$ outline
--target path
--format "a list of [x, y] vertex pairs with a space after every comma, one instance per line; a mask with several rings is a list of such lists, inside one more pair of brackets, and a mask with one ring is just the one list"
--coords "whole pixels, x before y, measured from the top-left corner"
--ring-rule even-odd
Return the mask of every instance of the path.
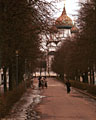
[[96, 120], [96, 101], [90, 98], [89, 97], [78, 92], [73, 89], [72, 90], [70, 94], [67, 94], [66, 92], [66, 88], [63, 83], [59, 82], [56, 80], [52, 78], [51, 78], [49, 79], [48, 80], [48, 89], [44, 89], [43, 93], [41, 94], [46, 97], [44, 98], [43, 98], [42, 102], [36, 107], [38, 108], [36, 108], [41, 117], [41, 119], [39, 120]]
[[43, 96], [39, 94], [42, 92], [38, 89], [38, 85], [37, 81], [38, 83], [37, 79], [34, 79], [34, 89], [30, 88], [28, 88], [26, 92], [21, 98], [13, 107], [9, 114], [7, 115], [5, 119], [0, 119], [1, 120], [36, 120], [40, 118], [34, 110], [34, 107], [39, 103], [40, 103], [41, 100]]

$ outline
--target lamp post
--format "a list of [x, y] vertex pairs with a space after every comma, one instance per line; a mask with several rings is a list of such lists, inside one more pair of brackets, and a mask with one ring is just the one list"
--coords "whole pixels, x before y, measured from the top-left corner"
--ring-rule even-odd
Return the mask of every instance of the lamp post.
[[40, 75], [41, 77], [42, 69], [42, 60], [40, 58]]
[[16, 86], [18, 86], [18, 60], [19, 54], [17, 53], [19, 53], [17, 49], [16, 51]]
[[25, 79], [26, 79], [27, 67], [26, 69], [27, 65], [27, 59], [25, 59]]
[[27, 87], [26, 83], [27, 75], [27, 59], [25, 59], [25, 74], [24, 78], [25, 84], [25, 90]]

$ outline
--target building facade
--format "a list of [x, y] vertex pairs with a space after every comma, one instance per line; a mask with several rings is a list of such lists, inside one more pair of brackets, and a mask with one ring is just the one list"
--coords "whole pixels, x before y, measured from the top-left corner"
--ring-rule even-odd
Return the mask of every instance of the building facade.
[[48, 72], [51, 72], [52, 71], [51, 66], [52, 62], [54, 58], [54, 54], [55, 52], [62, 43], [63, 41], [64, 43], [64, 39], [65, 41], [67, 37], [71, 37], [75, 35], [74, 34], [79, 30], [76, 28], [76, 23], [75, 25], [70, 17], [69, 18], [66, 12], [65, 3], [64, 6], [61, 16], [57, 18], [56, 22], [55, 20], [53, 27], [52, 25], [52, 33], [50, 33], [50, 40], [48, 40], [46, 44], [47, 46], [48, 51], [47, 52], [47, 68]]

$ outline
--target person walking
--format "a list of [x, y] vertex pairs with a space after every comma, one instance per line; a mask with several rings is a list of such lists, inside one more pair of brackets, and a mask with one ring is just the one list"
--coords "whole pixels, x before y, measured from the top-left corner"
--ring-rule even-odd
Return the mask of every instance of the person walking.
[[70, 93], [71, 89], [70, 90], [71, 84], [68, 79], [66, 83], [65, 82], [67, 89], [67, 93]]
[[41, 86], [43, 90], [45, 85], [45, 80], [43, 76], [41, 79]]
[[39, 76], [38, 81], [39, 81], [38, 84], [39, 90], [41, 86], [41, 76]]
[[48, 83], [47, 82], [46, 77], [44, 78], [45, 84], [46, 89], [48, 87]]

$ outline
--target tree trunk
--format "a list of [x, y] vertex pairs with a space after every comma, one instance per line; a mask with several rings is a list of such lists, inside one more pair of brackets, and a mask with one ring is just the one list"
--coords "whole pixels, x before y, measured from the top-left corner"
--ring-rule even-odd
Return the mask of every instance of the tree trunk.
[[9, 65], [9, 90], [10, 92], [13, 88], [13, 87], [12, 84], [13, 86], [12, 81], [12, 65]]
[[85, 72], [85, 83], [88, 83], [88, 72]]
[[7, 81], [6, 77], [7, 67], [5, 67], [3, 68], [4, 80], [4, 92], [8, 91], [7, 90]]
[[91, 69], [90, 67], [90, 82], [92, 85], [92, 76], [91, 73], [92, 75]]
[[93, 79], [92, 83], [94, 84], [94, 70], [92, 71]]

